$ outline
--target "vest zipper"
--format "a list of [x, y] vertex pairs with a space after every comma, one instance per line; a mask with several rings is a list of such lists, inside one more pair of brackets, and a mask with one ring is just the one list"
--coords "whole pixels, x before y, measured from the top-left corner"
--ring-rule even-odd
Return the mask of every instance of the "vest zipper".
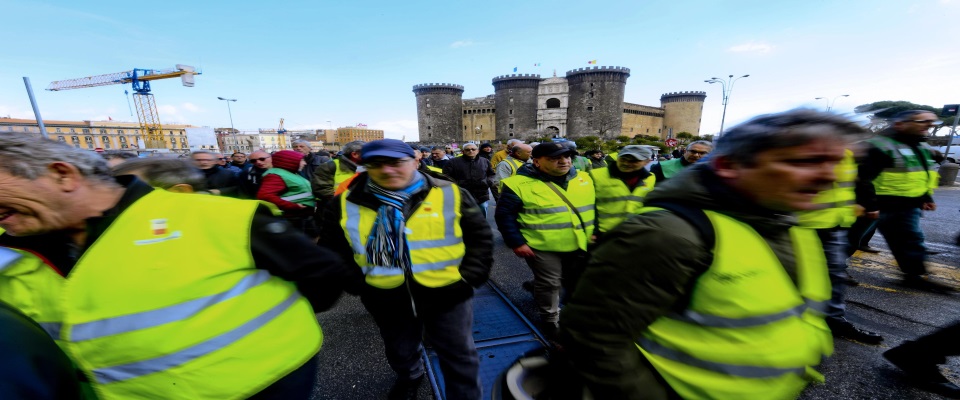
[[408, 266], [404, 268], [405, 282], [405, 286], [408, 293], [408, 296], [410, 300], [413, 314], [414, 318], [417, 318], [417, 314], [415, 301], [413, 297], [411, 288], [410, 287], [410, 282], [413, 278], [412, 270], [410, 270]]

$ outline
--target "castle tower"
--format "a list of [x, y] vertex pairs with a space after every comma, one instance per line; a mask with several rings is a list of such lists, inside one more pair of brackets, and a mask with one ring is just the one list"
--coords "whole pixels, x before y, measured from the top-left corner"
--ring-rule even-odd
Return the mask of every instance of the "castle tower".
[[419, 140], [423, 143], [439, 144], [446, 143], [456, 143], [462, 139], [461, 128], [463, 110], [462, 97], [465, 88], [460, 85], [441, 83], [430, 83], [412, 86], [416, 96], [417, 106]]
[[688, 132], [698, 137], [699, 133], [703, 106], [706, 95], [706, 92], [700, 91], [686, 91], [682, 92], [674, 92], [661, 95], [661, 106], [664, 110], [663, 124], [664, 128], [661, 132], [661, 138], [664, 139], [674, 137], [681, 132]]
[[582, 68], [569, 71], [565, 74], [569, 85], [569, 91], [567, 115], [567, 137], [576, 138], [591, 135], [601, 136], [608, 139], [621, 135], [625, 86], [627, 79], [630, 75], [630, 69], [623, 67], [602, 67]]
[[495, 89], [495, 95], [496, 139], [503, 141], [537, 131], [537, 110], [538, 88], [540, 81], [540, 76], [536, 74], [514, 74], [500, 76], [493, 78], [492, 83]]

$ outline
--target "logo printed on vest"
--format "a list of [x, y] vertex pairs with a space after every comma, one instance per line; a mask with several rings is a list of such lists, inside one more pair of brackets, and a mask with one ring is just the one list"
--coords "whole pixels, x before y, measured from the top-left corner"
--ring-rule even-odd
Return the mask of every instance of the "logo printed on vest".
[[154, 237], [153, 239], [135, 240], [134, 245], [147, 245], [161, 242], [169, 240], [178, 239], [182, 237], [182, 231], [175, 231], [166, 236], [162, 236], [168, 233], [167, 219], [154, 219], [150, 221], [151, 231]]
[[151, 223], [151, 228], [153, 235], [158, 236], [163, 235], [167, 233], [167, 219], [155, 219], [150, 221]]

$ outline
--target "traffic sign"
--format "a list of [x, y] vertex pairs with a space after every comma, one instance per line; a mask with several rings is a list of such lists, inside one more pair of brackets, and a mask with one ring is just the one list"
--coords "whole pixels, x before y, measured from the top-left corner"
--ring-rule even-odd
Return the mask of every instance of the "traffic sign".
[[670, 138], [665, 140], [665, 144], [669, 147], [675, 147], [678, 145], [678, 141], [677, 140], [673, 138]]

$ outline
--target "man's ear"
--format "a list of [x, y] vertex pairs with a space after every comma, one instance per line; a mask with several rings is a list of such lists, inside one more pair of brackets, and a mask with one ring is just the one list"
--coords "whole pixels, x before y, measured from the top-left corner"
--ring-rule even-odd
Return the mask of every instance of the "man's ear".
[[733, 161], [728, 157], [722, 156], [717, 157], [711, 157], [709, 162], [711, 163], [717, 176], [727, 179], [735, 179], [739, 177], [742, 165]]
[[177, 184], [170, 187], [165, 190], [175, 193], [194, 193], [195, 191], [191, 185], [184, 183], [180, 183], [182, 184]]
[[77, 167], [67, 162], [58, 161], [52, 163], [47, 166], [48, 171], [61, 190], [65, 192], [72, 192], [78, 189], [82, 184], [84, 178]]

